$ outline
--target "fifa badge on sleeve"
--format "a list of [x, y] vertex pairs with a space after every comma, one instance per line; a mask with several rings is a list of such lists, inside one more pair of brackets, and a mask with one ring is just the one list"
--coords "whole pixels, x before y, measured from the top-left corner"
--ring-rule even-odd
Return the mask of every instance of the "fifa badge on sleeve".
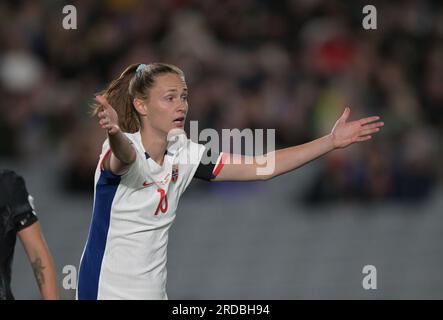
[[171, 181], [175, 183], [177, 181], [179, 173], [178, 169], [178, 165], [176, 163], [172, 168], [172, 172]]

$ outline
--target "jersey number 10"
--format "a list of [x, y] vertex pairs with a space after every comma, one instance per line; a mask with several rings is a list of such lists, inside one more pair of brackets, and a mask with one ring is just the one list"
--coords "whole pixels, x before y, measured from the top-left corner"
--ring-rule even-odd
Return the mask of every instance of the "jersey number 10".
[[158, 192], [160, 193], [160, 200], [157, 207], [155, 212], [154, 215], [158, 215], [160, 210], [162, 213], [166, 213], [168, 208], [167, 194], [166, 193], [164, 189], [158, 188], [157, 191]]

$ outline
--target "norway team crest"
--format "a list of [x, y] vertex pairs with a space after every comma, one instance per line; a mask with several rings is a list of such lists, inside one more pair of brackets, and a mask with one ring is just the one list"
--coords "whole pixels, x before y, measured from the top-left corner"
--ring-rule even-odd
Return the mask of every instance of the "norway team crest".
[[172, 172], [171, 181], [175, 183], [177, 181], [179, 173], [178, 166], [179, 165], [173, 165], [172, 170]]

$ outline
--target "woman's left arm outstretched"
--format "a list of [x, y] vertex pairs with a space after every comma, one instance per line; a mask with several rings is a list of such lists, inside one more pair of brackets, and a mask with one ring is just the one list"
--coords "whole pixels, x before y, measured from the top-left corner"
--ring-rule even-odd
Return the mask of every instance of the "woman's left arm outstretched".
[[[354, 121], [347, 122], [350, 114], [350, 108], [347, 107], [342, 115], [336, 122], [330, 134], [307, 143], [300, 145], [274, 151], [263, 156], [258, 156], [254, 157], [230, 154], [225, 154], [223, 168], [212, 181], [244, 181], [267, 180], [280, 175], [291, 171], [302, 166], [335, 149], [344, 148], [354, 143], [366, 141], [372, 138], [372, 134], [377, 133], [384, 124], [378, 116], [373, 116]], [[260, 174], [260, 169], [264, 159], [268, 159], [273, 158], [274, 166], [270, 173]]]

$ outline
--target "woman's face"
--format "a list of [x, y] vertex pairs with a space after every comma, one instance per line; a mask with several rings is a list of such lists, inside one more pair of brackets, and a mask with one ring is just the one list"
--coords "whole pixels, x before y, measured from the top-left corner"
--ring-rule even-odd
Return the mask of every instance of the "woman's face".
[[156, 77], [154, 86], [149, 90], [149, 98], [146, 103], [147, 121], [150, 126], [163, 134], [167, 135], [170, 130], [176, 128], [183, 129], [188, 109], [188, 90], [184, 78], [176, 74], [168, 73]]

